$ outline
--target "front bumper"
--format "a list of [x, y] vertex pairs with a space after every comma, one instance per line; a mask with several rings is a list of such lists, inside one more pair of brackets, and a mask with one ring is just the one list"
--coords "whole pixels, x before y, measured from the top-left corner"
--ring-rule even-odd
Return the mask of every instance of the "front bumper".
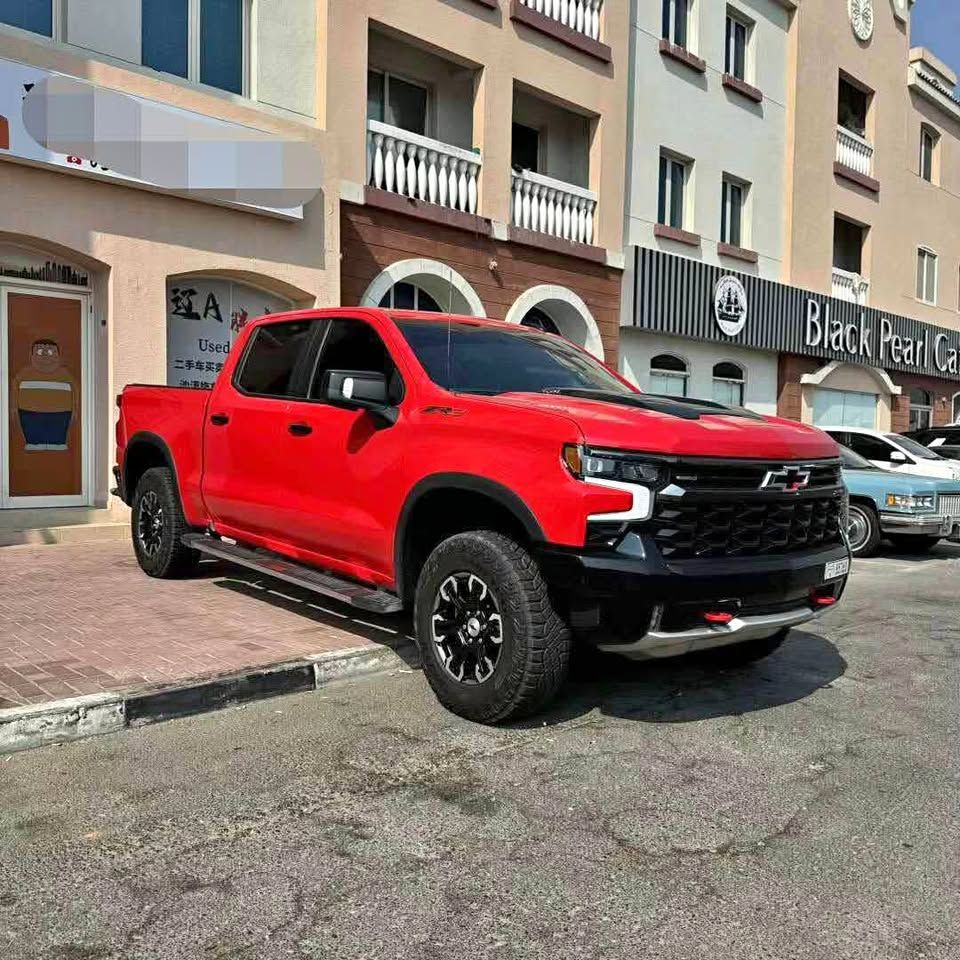
[[[554, 591], [569, 601], [571, 621], [578, 633], [600, 648], [635, 657], [665, 657], [765, 637], [816, 618], [829, 608], [817, 605], [815, 595], [840, 600], [849, 573], [826, 579], [826, 565], [851, 559], [846, 544], [775, 556], [665, 561], [648, 538], [630, 534], [616, 550], [579, 551], [548, 547], [540, 553], [541, 570]], [[718, 610], [734, 614], [728, 625], [706, 624], [703, 613]]]
[[931, 536], [948, 537], [952, 535], [954, 527], [957, 522], [951, 516], [937, 515], [906, 514], [887, 512], [880, 512], [880, 526], [882, 532], [903, 535]]

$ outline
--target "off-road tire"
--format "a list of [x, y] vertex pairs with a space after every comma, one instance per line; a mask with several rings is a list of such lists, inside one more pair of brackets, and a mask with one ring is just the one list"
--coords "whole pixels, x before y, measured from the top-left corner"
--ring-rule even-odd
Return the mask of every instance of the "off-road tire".
[[[180, 538], [191, 530], [184, 517], [178, 491], [172, 471], [166, 467], [157, 467], [146, 470], [137, 484], [133, 500], [131, 516], [131, 534], [138, 564], [145, 573], [151, 577], [169, 579], [184, 577], [193, 572], [199, 561], [199, 553], [184, 546]], [[157, 544], [148, 546], [141, 534], [141, 519], [145, 514], [150, 515], [158, 506], [160, 511], [160, 522], [157, 528]]]
[[[553, 607], [546, 584], [534, 559], [520, 544], [501, 534], [483, 530], [458, 534], [440, 543], [429, 556], [419, 576], [415, 598], [414, 621], [424, 672], [439, 701], [457, 715], [487, 725], [521, 718], [540, 711], [556, 694], [567, 676], [572, 646], [571, 631]], [[433, 639], [432, 618], [438, 592], [448, 577], [462, 572], [475, 574], [488, 586], [500, 610], [503, 642], [492, 674], [482, 683], [470, 685], [452, 678]]]
[[730, 668], [749, 665], [772, 654], [782, 646], [789, 634], [789, 629], [784, 629], [770, 637], [754, 639], [726, 646], [716, 648], [706, 651], [710, 660], [720, 666]]
[[872, 556], [877, 552], [881, 539], [881, 535], [879, 518], [874, 508], [863, 503], [857, 502], [851, 502], [849, 506], [850, 515], [866, 526], [866, 536], [857, 547], [851, 542], [851, 553], [856, 558], [866, 558]]
[[897, 552], [910, 555], [920, 555], [928, 552], [941, 541], [941, 537], [907, 535], [890, 535], [889, 539]]

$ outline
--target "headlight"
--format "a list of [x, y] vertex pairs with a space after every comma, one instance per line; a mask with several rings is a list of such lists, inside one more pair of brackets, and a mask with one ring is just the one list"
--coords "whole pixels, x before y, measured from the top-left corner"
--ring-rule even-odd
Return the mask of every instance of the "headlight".
[[901, 495], [892, 493], [888, 493], [886, 497], [886, 506], [906, 510], [914, 510], [918, 511], [927, 510], [933, 510], [935, 507], [935, 495]]
[[658, 463], [639, 459], [637, 455], [625, 452], [607, 451], [596, 452], [570, 443], [563, 448], [563, 461], [572, 474], [579, 479], [596, 478], [653, 487], [659, 486], [665, 478], [663, 467]]

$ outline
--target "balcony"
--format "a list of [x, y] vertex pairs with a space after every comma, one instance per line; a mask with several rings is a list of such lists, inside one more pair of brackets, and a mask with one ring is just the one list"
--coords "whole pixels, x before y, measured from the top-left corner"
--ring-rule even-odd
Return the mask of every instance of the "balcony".
[[518, 4], [538, 13], [555, 22], [593, 40], [598, 40], [600, 32], [600, 11], [604, 0], [518, 0]]
[[482, 162], [479, 153], [448, 144], [375, 120], [367, 120], [369, 186], [411, 199], [470, 214], [477, 213], [477, 181]]
[[836, 157], [834, 167], [836, 173], [873, 192], [879, 192], [879, 183], [873, 176], [873, 161], [874, 149], [872, 144], [863, 137], [844, 127], [838, 125], [836, 139]]
[[865, 279], [859, 274], [834, 267], [832, 271], [832, 295], [837, 299], [860, 305], [867, 305], [869, 290], [869, 281]]
[[596, 195], [589, 190], [527, 170], [512, 172], [512, 197], [513, 225], [522, 229], [581, 244], [592, 245], [594, 238], [594, 219], [597, 201]]

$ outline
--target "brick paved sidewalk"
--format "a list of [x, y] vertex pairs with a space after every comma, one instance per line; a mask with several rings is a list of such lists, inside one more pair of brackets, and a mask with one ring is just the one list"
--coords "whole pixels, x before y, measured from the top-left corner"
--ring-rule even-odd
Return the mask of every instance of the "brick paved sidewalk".
[[252, 573], [214, 563], [203, 564], [197, 578], [179, 581], [150, 580], [138, 569], [129, 542], [0, 548], [0, 709], [101, 692], [127, 692], [296, 659], [306, 655], [367, 646], [392, 645], [408, 633], [410, 623], [402, 617], [354, 619], [350, 610], [288, 586], [263, 580]]

